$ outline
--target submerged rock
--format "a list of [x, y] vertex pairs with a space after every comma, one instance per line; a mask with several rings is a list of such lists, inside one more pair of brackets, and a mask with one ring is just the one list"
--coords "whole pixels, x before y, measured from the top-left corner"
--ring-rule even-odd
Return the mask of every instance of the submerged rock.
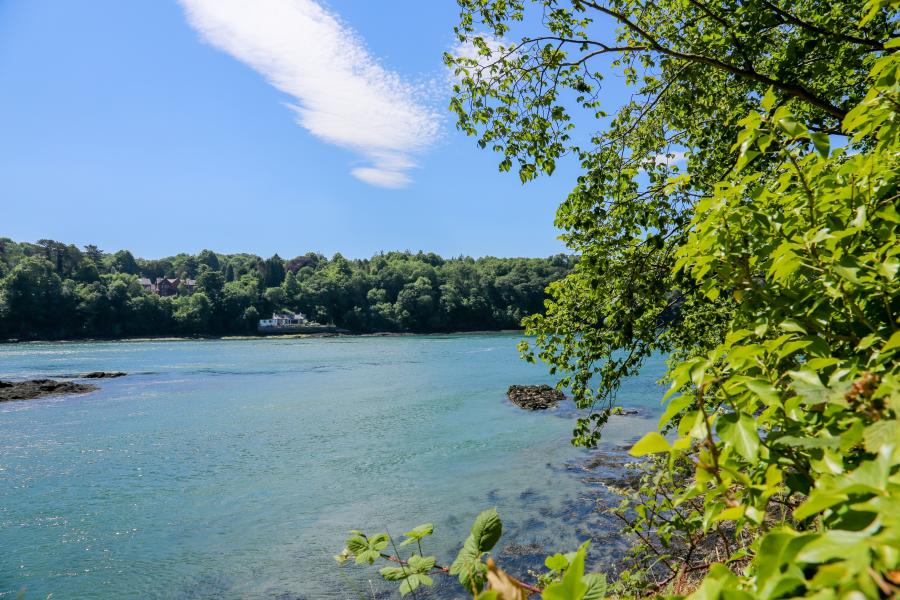
[[59, 381], [47, 379], [32, 380], [16, 382], [0, 381], [0, 402], [4, 401], [34, 399], [48, 396], [70, 394], [84, 393], [97, 390], [97, 385]]
[[94, 379], [103, 378], [113, 378], [122, 377], [128, 374], [124, 372], [107, 372], [97, 371], [95, 372], [86, 373], [80, 377], [85, 378]]
[[545, 384], [541, 385], [513, 385], [509, 387], [507, 394], [508, 398], [515, 404], [520, 407], [529, 410], [541, 410], [556, 406], [559, 401], [565, 399], [565, 394], [548, 385]]

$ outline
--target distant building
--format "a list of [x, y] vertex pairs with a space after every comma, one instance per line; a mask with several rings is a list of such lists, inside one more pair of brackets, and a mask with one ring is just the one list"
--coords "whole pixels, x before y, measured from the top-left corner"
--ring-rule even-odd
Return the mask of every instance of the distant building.
[[260, 319], [258, 325], [260, 329], [285, 327], [294, 326], [302, 326], [308, 323], [307, 317], [302, 313], [297, 313], [293, 314], [289, 313], [273, 313], [272, 318], [270, 319]]
[[194, 293], [196, 286], [196, 281], [192, 279], [168, 278], [157, 277], [155, 282], [151, 282], [149, 278], [138, 278], [138, 282], [147, 293], [154, 293], [160, 296], [170, 296], [177, 295], [180, 287], [184, 286], [188, 294]]

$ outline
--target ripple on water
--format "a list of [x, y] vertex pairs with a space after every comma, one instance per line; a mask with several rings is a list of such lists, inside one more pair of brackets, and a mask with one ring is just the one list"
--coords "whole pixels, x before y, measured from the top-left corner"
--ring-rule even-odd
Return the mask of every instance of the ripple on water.
[[[437, 525], [426, 550], [452, 559], [478, 511], [497, 505], [506, 531], [496, 552], [510, 570], [521, 575], [540, 566], [548, 551], [573, 550], [581, 539], [593, 539], [593, 564], [611, 566], [623, 547], [613, 520], [596, 509], [607, 478], [616, 476], [616, 461], [572, 448], [568, 443], [574, 407], [543, 415], [521, 411], [504, 401], [509, 384], [551, 383], [542, 368], [518, 360], [517, 335], [498, 335], [115, 343], [33, 344], [1, 347], [5, 377], [27, 377], [29, 373], [73, 373], [120, 370], [134, 375], [100, 383], [101, 389], [91, 395], [0, 404], [0, 527], [4, 546], [15, 550], [0, 557], [0, 598], [27, 587], [32, 597], [85, 598], [313, 598], [388, 597], [391, 587], [378, 581], [375, 570], [336, 566], [330, 555], [340, 550], [350, 527], [398, 533], [427, 520]], [[658, 364], [619, 396], [648, 416], [611, 418], [608, 449], [641, 434], [658, 408]], [[456, 587], [442, 582], [433, 597], [453, 597]]]

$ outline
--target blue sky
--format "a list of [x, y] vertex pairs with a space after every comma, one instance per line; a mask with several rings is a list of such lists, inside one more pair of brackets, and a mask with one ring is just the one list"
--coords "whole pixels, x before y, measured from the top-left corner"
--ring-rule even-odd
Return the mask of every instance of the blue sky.
[[[574, 183], [575, 167], [566, 163], [554, 176], [521, 186], [516, 175], [497, 173], [498, 157], [455, 130], [446, 106], [449, 88], [440, 55], [455, 44], [452, 32], [459, 11], [453, 0], [329, 0], [269, 0], [250, 4], [223, 0], [95, 0], [77, 3], [64, 0], [0, 0], [0, 235], [23, 241], [51, 238], [80, 245], [93, 243], [108, 251], [129, 248], [138, 256], [153, 257], [203, 249], [288, 256], [314, 251], [361, 257], [383, 250], [426, 250], [448, 255], [544, 256], [564, 250], [552, 224], [555, 208]], [[362, 76], [342, 70], [341, 63], [367, 66]], [[289, 11], [282, 14], [260, 14], [267, 5]], [[303, 21], [295, 7], [312, 10], [312, 20]]]

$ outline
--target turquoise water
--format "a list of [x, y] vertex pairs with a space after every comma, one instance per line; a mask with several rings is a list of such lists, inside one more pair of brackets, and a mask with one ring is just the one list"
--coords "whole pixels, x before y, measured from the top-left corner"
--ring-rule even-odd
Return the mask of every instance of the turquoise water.
[[[520, 571], [536, 561], [540, 552], [568, 548], [604, 526], [592, 509], [595, 496], [580, 466], [590, 455], [567, 444], [574, 420], [571, 408], [533, 414], [514, 407], [504, 397], [509, 384], [552, 383], [543, 366], [526, 364], [518, 358], [515, 333], [477, 335], [366, 337], [277, 340], [51, 343], [0, 346], [0, 379], [54, 376], [98, 370], [129, 372], [127, 377], [99, 381], [100, 390], [89, 394], [0, 404], [0, 598], [13, 598], [24, 588], [27, 598], [223, 598], [370, 598], [386, 588], [373, 569], [336, 565], [333, 560], [351, 527], [399, 534], [420, 523], [433, 520], [437, 531], [425, 550], [451, 558], [475, 514], [496, 505], [506, 528], [497, 552]], [[661, 393], [655, 383], [663, 367], [656, 361], [619, 394], [623, 404], [644, 407], [642, 417], [613, 417], [606, 432], [608, 446], [624, 443], [652, 427]], [[594, 543], [594, 561], [614, 560], [616, 550], [610, 544]], [[438, 588], [432, 596], [446, 596], [448, 588]]]

